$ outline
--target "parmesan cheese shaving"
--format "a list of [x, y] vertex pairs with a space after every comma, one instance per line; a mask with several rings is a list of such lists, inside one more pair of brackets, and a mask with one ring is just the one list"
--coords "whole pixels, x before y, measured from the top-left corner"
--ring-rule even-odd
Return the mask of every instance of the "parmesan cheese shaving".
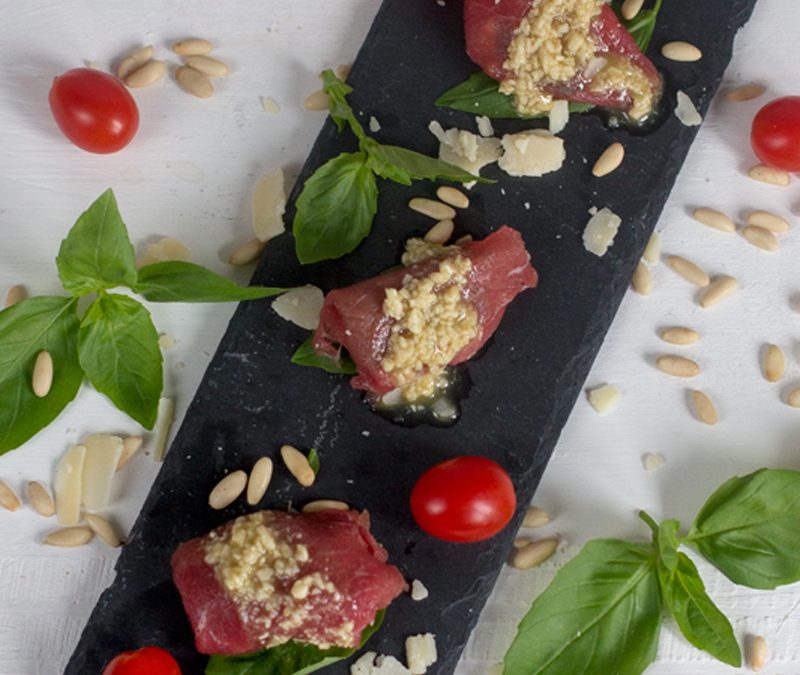
[[283, 169], [279, 167], [261, 177], [257, 183], [254, 191], [252, 205], [252, 223], [254, 234], [260, 241], [265, 242], [283, 233], [285, 229], [283, 218], [286, 204], [285, 179]]
[[169, 436], [174, 418], [174, 400], [170, 398], [160, 398], [159, 403], [157, 417], [153, 432], [154, 442], [153, 459], [158, 462], [163, 461]]
[[560, 169], [566, 156], [563, 140], [540, 128], [515, 134], [508, 134], [502, 137], [502, 145], [504, 152], [498, 163], [500, 168], [511, 176], [526, 176], [537, 177]]
[[440, 141], [439, 158], [477, 176], [481, 168], [498, 160], [501, 155], [501, 143], [499, 139], [493, 138], [484, 138], [468, 131], [452, 128], [445, 131], [438, 122], [432, 121], [429, 126], [429, 130]]
[[81, 501], [87, 509], [96, 510], [105, 508], [109, 502], [112, 483], [118, 462], [123, 450], [123, 440], [116, 436], [99, 434], [86, 437], [82, 442], [86, 449], [81, 482]]
[[697, 126], [701, 124], [703, 119], [697, 110], [694, 104], [687, 94], [682, 91], [677, 91], [677, 104], [675, 110], [675, 114], [683, 125], [688, 126]]
[[556, 100], [553, 104], [549, 112], [549, 132], [552, 134], [558, 134], [566, 127], [569, 120], [569, 103], [565, 100]]
[[54, 483], [54, 492], [56, 508], [56, 514], [59, 524], [65, 526], [72, 526], [77, 525], [80, 519], [81, 490], [83, 466], [86, 452], [85, 445], [73, 445], [62, 456], [57, 465]]
[[272, 304], [273, 310], [282, 318], [295, 324], [304, 329], [314, 330], [318, 327], [320, 313], [324, 302], [324, 293], [314, 285], [307, 285], [290, 290], [279, 297]]
[[602, 257], [613, 243], [616, 235], [621, 224], [621, 218], [615, 214], [608, 208], [603, 208], [598, 211], [591, 217], [586, 226], [583, 235], [584, 248], [598, 257]]

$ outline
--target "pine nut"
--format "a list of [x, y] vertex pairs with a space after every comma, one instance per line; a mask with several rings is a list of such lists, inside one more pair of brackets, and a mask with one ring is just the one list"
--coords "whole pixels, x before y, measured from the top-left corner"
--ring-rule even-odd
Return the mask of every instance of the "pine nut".
[[457, 246], [461, 246], [468, 243], [473, 241], [473, 236], [468, 234], [461, 237], [455, 241], [455, 245]]
[[666, 463], [666, 460], [663, 455], [656, 453], [647, 453], [642, 458], [644, 470], [648, 473], [652, 473], [658, 469]]
[[525, 546], [513, 552], [510, 561], [511, 566], [517, 569], [524, 570], [530, 569], [539, 565], [551, 557], [558, 547], [559, 540], [555, 538], [549, 538], [530, 542]]
[[144, 88], [150, 86], [163, 78], [166, 72], [166, 65], [163, 61], [155, 60], [150, 60], [123, 79], [124, 83], [131, 88]]
[[202, 55], [192, 55], [183, 58], [184, 64], [210, 77], [226, 77], [230, 72], [229, 67], [223, 62], [210, 56]]
[[271, 458], [267, 457], [263, 457], [256, 461], [256, 462], [251, 470], [247, 485], [246, 500], [249, 505], [254, 505], [259, 503], [263, 498], [270, 483], [273, 472], [273, 462]]
[[627, 20], [631, 20], [636, 17], [641, 10], [645, 0], [625, 0], [622, 5], [621, 12], [623, 17]]
[[90, 528], [85, 526], [77, 526], [73, 527], [69, 527], [56, 530], [48, 534], [44, 539], [44, 544], [53, 546], [66, 547], [75, 547], [85, 545], [93, 538], [94, 534]]
[[735, 224], [728, 216], [721, 212], [710, 208], [702, 207], [694, 210], [693, 215], [694, 219], [703, 224], [718, 230], [725, 232], [734, 232], [736, 228]]
[[233, 503], [244, 491], [248, 481], [248, 476], [243, 470], [237, 470], [230, 473], [220, 480], [212, 490], [209, 495], [208, 502], [210, 507], [216, 510], [222, 509]]
[[121, 61], [117, 69], [117, 75], [118, 79], [122, 80], [145, 64], [152, 56], [154, 52], [152, 45], [147, 45], [132, 52]]
[[55, 513], [55, 506], [53, 498], [47, 489], [40, 483], [36, 481], [30, 481], [27, 485], [27, 494], [29, 502], [36, 512], [45, 517], [52, 517]]
[[651, 236], [643, 252], [643, 256], [646, 261], [652, 264], [657, 264], [660, 258], [661, 252], [661, 240], [660, 235], [655, 231]]
[[428, 230], [424, 237], [424, 240], [436, 244], [445, 244], [452, 236], [454, 229], [454, 224], [452, 220], [441, 220]]
[[340, 64], [334, 68], [334, 73], [341, 81], [346, 81], [352, 68], [352, 64]]
[[11, 487], [6, 483], [0, 479], [0, 506], [9, 511], [15, 511], [22, 505], [18, 497]]
[[696, 264], [680, 256], [673, 255], [667, 257], [666, 261], [668, 266], [674, 271], [686, 280], [700, 287], [707, 287], [710, 283], [710, 279], [706, 272]]
[[123, 449], [117, 464], [116, 471], [120, 471], [133, 457], [142, 445], [143, 441], [142, 436], [129, 436], [123, 439]]
[[294, 447], [290, 445], [283, 445], [280, 450], [282, 458], [286, 467], [295, 478], [302, 486], [307, 487], [311, 486], [314, 482], [316, 476], [308, 461], [307, 457]]
[[698, 341], [700, 337], [699, 333], [692, 329], [684, 327], [670, 327], [663, 329], [660, 333], [661, 339], [671, 344], [684, 345], [692, 344]]
[[790, 391], [787, 397], [787, 402], [791, 407], [800, 408], [800, 386]]
[[210, 41], [204, 39], [194, 38], [178, 41], [172, 46], [172, 50], [177, 54], [183, 56], [204, 55], [212, 51], [214, 47]]
[[212, 83], [206, 75], [192, 68], [186, 66], [182, 66], [177, 68], [175, 75], [176, 80], [183, 90], [196, 97], [205, 99], [211, 97], [214, 91]]
[[236, 266], [241, 266], [250, 264], [257, 260], [265, 248], [267, 242], [261, 242], [258, 238], [254, 238], [238, 246], [230, 255], [228, 260], [229, 264]]
[[766, 640], [761, 636], [756, 636], [752, 641], [751, 646], [749, 664], [752, 670], [755, 672], [761, 671], [766, 662], [768, 652]]
[[54, 370], [52, 357], [48, 351], [44, 350], [37, 355], [33, 371], [32, 380], [32, 388], [36, 396], [40, 398], [46, 397], [52, 386]]
[[778, 382], [783, 376], [785, 369], [785, 359], [784, 354], [779, 346], [772, 344], [768, 344], [764, 352], [763, 371], [765, 379], [769, 382]]
[[670, 60], [680, 62], [694, 62], [699, 61], [702, 57], [702, 51], [694, 45], [685, 41], [672, 41], [664, 44], [661, 49], [662, 56]]
[[706, 424], [711, 425], [717, 424], [718, 420], [718, 415], [713, 403], [706, 393], [695, 389], [692, 393], [692, 400], [697, 417]]
[[782, 233], [787, 232], [790, 228], [790, 223], [785, 219], [777, 215], [767, 211], [759, 210], [749, 212], [745, 220], [749, 225], [758, 226], [775, 233]]
[[640, 261], [637, 266], [632, 277], [632, 288], [638, 293], [642, 295], [649, 295], [652, 291], [652, 277], [648, 268]]
[[712, 307], [733, 293], [739, 286], [738, 282], [734, 277], [723, 275], [714, 280], [708, 287], [701, 297], [699, 303], [701, 307], [706, 308]]
[[618, 406], [622, 396], [621, 392], [618, 387], [612, 384], [606, 384], [595, 388], [587, 390], [587, 398], [589, 403], [595, 411], [601, 415], [605, 415], [611, 412]]
[[414, 198], [409, 201], [408, 206], [412, 210], [435, 220], [453, 220], [456, 214], [455, 210], [451, 207], [439, 201], [425, 198]]
[[7, 293], [5, 301], [4, 308], [10, 307], [26, 299], [27, 295], [25, 288], [21, 285], [15, 285], [10, 287]]
[[657, 358], [656, 362], [656, 367], [661, 371], [667, 374], [677, 377], [691, 378], [697, 376], [700, 372], [700, 368], [697, 363], [690, 359], [684, 357], [673, 355], [668, 355]]
[[769, 229], [754, 225], [749, 225], [742, 229], [742, 236], [751, 244], [765, 251], [773, 252], [779, 249], [779, 242], [773, 233]]
[[349, 510], [350, 506], [346, 503], [338, 500], [321, 499], [307, 503], [302, 509], [302, 513], [312, 513], [327, 510]]
[[533, 541], [529, 538], [525, 537], [518, 537], [513, 540], [512, 544], [515, 549], [519, 549], [524, 547]]
[[461, 191], [451, 186], [440, 186], [437, 190], [436, 194], [439, 200], [456, 208], [463, 209], [469, 208], [470, 203], [469, 198]]
[[759, 164], [752, 167], [748, 170], [748, 175], [753, 179], [765, 183], [777, 186], [785, 186], [789, 185], [790, 177], [788, 173], [782, 170]]
[[306, 110], [315, 111], [327, 111], [329, 108], [329, 96], [324, 90], [318, 90], [313, 92], [306, 97], [303, 102], [303, 106]]
[[621, 164], [624, 158], [625, 152], [624, 146], [620, 142], [615, 142], [607, 147], [596, 161], [592, 170], [592, 174], [596, 177], [603, 177], [615, 171]]
[[740, 102], [749, 101], [759, 97], [765, 93], [765, 89], [763, 86], [752, 84], [748, 84], [729, 90], [725, 95], [727, 100], [733, 102]]
[[548, 513], [540, 507], [531, 506], [527, 510], [523, 520], [522, 526], [528, 528], [539, 528], [549, 523], [551, 519]]
[[85, 519], [92, 531], [105, 543], [112, 548], [116, 548], [122, 545], [121, 539], [115, 528], [108, 520], [97, 514], [86, 514]]

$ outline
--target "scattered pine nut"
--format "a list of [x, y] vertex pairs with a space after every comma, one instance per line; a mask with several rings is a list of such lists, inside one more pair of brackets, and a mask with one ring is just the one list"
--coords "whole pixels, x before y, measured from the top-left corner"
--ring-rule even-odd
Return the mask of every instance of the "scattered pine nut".
[[192, 38], [177, 42], [172, 46], [172, 50], [177, 54], [183, 56], [204, 55], [209, 53], [214, 49], [214, 45], [208, 40], [197, 38]]
[[105, 543], [112, 548], [116, 548], [122, 545], [121, 538], [112, 524], [108, 520], [101, 516], [96, 514], [86, 514], [85, 519], [88, 525], [95, 534]]
[[748, 170], [748, 176], [755, 180], [765, 183], [777, 186], [789, 186], [790, 178], [789, 174], [785, 171], [760, 164], [752, 167]]
[[596, 177], [603, 177], [615, 171], [621, 164], [624, 158], [625, 152], [624, 146], [620, 142], [615, 142], [607, 147], [596, 161], [592, 170], [592, 174]]
[[763, 86], [752, 84], [747, 84], [728, 91], [725, 96], [728, 101], [735, 102], [740, 102], [749, 101], [759, 97], [765, 93], [765, 89]]
[[540, 507], [530, 506], [527, 510], [523, 520], [522, 526], [528, 528], [539, 528], [549, 523], [551, 519], [548, 513]]
[[428, 231], [424, 236], [424, 240], [436, 244], [445, 244], [452, 236], [454, 229], [454, 224], [452, 220], [441, 220], [428, 230]]
[[18, 497], [11, 487], [6, 483], [0, 479], [0, 506], [9, 511], [15, 511], [22, 505]]
[[617, 407], [621, 399], [621, 392], [614, 384], [607, 384], [590, 390], [587, 393], [587, 397], [590, 404], [599, 414], [603, 415], [607, 414]]
[[290, 445], [283, 445], [280, 450], [283, 461], [289, 471], [304, 488], [313, 485], [315, 478], [315, 474], [306, 456], [296, 448]]
[[532, 542], [512, 553], [510, 561], [511, 566], [517, 569], [524, 570], [530, 569], [539, 565], [551, 557], [558, 547], [559, 540], [555, 538], [548, 538]]
[[163, 78], [166, 72], [166, 65], [163, 61], [155, 60], [149, 60], [139, 68], [135, 70], [124, 78], [125, 85], [131, 88], [144, 88], [152, 85]]
[[800, 408], [800, 386], [790, 391], [787, 397], [787, 402], [791, 407]]
[[213, 86], [209, 78], [204, 74], [194, 69], [187, 66], [180, 66], [175, 72], [175, 76], [176, 80], [183, 90], [196, 97], [204, 99], [212, 96], [214, 92]]
[[761, 636], [757, 636], [751, 641], [749, 664], [751, 668], [754, 672], [760, 672], [765, 664], [767, 658], [768, 652], [766, 640]]
[[133, 436], [129, 436], [123, 439], [123, 449], [117, 464], [116, 471], [120, 471], [133, 457], [142, 445], [143, 441], [143, 436], [135, 435]]
[[621, 12], [622, 16], [627, 20], [631, 20], [636, 17], [641, 10], [645, 0], [625, 0], [622, 5]]
[[317, 500], [307, 503], [302, 509], [302, 513], [312, 513], [327, 510], [349, 510], [349, 505], [342, 501], [337, 500], [321, 499], [322, 500]]
[[717, 424], [718, 420], [718, 415], [713, 403], [706, 393], [695, 389], [692, 393], [692, 400], [697, 417], [706, 424], [711, 425]]
[[220, 510], [232, 504], [244, 491], [248, 481], [248, 476], [243, 470], [237, 470], [230, 473], [218, 482], [209, 494], [208, 503], [210, 507], [216, 510]]
[[694, 209], [693, 214], [694, 219], [703, 224], [723, 232], [734, 232], [736, 228], [735, 223], [725, 214], [717, 210], [705, 207]]
[[691, 378], [697, 376], [700, 372], [700, 368], [696, 362], [687, 358], [675, 355], [660, 356], [656, 361], [656, 367], [664, 373], [677, 377]]
[[649, 264], [657, 264], [660, 258], [661, 252], [661, 239], [659, 233], [654, 232], [648, 241], [643, 253], [643, 257]]
[[787, 232], [790, 228], [790, 223], [785, 219], [768, 211], [760, 210], [749, 212], [746, 218], [746, 222], [751, 225], [760, 227], [775, 233], [782, 233]]
[[411, 585], [410, 595], [413, 601], [420, 601], [424, 600], [429, 597], [429, 592], [422, 582], [414, 578]]
[[303, 102], [303, 106], [306, 110], [313, 111], [327, 111], [329, 108], [329, 96], [324, 90], [317, 90], [308, 95]]
[[529, 538], [525, 537], [518, 537], [513, 540], [512, 544], [515, 549], [520, 549], [532, 542], [533, 540]]
[[673, 344], [682, 345], [692, 344], [698, 341], [700, 337], [699, 333], [692, 329], [684, 327], [671, 327], [663, 329], [660, 333], [660, 336], [663, 341]]
[[349, 75], [353, 64], [340, 64], [334, 68], [334, 73], [340, 80], [345, 81]]
[[723, 275], [714, 280], [708, 287], [701, 297], [699, 303], [701, 307], [706, 308], [712, 307], [733, 293], [739, 286], [738, 282], [734, 277]]
[[437, 220], [451, 220], [455, 218], [456, 212], [452, 207], [439, 201], [425, 198], [412, 198], [408, 204], [409, 208], [421, 214]]
[[644, 470], [648, 473], [652, 473], [665, 464], [666, 460], [661, 454], [655, 453], [648, 453], [643, 456], [643, 464]]
[[670, 268], [686, 280], [700, 287], [707, 287], [710, 283], [710, 279], [706, 272], [696, 264], [680, 256], [672, 255], [667, 257], [666, 262]]
[[163, 461], [166, 451], [172, 425], [174, 421], [175, 405], [174, 399], [167, 397], [160, 397], [159, 402], [156, 422], [153, 432], [153, 459], [158, 462]]
[[77, 526], [58, 529], [48, 534], [44, 539], [43, 543], [47, 545], [63, 547], [75, 547], [87, 544], [93, 538], [94, 533], [89, 527], [83, 526]]
[[661, 54], [667, 59], [678, 62], [694, 62], [699, 61], [702, 57], [702, 51], [694, 45], [685, 41], [672, 41], [664, 44], [661, 49]]
[[137, 70], [152, 58], [154, 51], [152, 45], [148, 45], [135, 50], [126, 56], [120, 63], [117, 69], [117, 76], [120, 80], [124, 80], [130, 74]]
[[230, 255], [228, 260], [229, 264], [236, 266], [241, 266], [250, 264], [256, 261], [266, 247], [266, 242], [262, 242], [258, 238], [254, 238], [236, 247]]
[[451, 186], [440, 186], [437, 190], [436, 194], [439, 200], [456, 208], [465, 209], [469, 207], [470, 203], [469, 198], [461, 191]]
[[779, 346], [772, 344], [768, 344], [764, 352], [763, 371], [765, 379], [769, 382], [778, 382], [783, 376], [785, 369], [785, 359], [784, 354]]
[[25, 288], [21, 285], [15, 285], [10, 287], [6, 295], [4, 308], [10, 307], [26, 299], [27, 295]]
[[246, 501], [251, 506], [257, 504], [263, 499], [272, 477], [273, 471], [273, 462], [271, 458], [267, 457], [263, 457], [256, 461], [251, 471], [247, 484]]
[[652, 276], [649, 270], [643, 262], [639, 261], [633, 274], [631, 283], [632, 283], [633, 290], [642, 295], [649, 295], [652, 291]]
[[455, 241], [455, 245], [460, 246], [469, 242], [473, 241], [473, 236], [468, 234], [461, 237]]
[[773, 252], [779, 249], [779, 243], [773, 232], [765, 228], [754, 225], [749, 225], [742, 229], [742, 236], [751, 244], [765, 251]]
[[192, 55], [183, 57], [184, 64], [210, 77], [226, 77], [230, 72], [230, 68], [223, 62], [210, 56], [202, 55]]
[[53, 498], [49, 492], [40, 482], [34, 481], [30, 481], [27, 485], [27, 494], [29, 502], [36, 512], [45, 517], [52, 517], [55, 513], [55, 506]]
[[40, 398], [46, 397], [52, 386], [54, 372], [52, 357], [48, 351], [44, 350], [38, 353], [35, 363], [32, 376], [32, 388], [36, 396]]

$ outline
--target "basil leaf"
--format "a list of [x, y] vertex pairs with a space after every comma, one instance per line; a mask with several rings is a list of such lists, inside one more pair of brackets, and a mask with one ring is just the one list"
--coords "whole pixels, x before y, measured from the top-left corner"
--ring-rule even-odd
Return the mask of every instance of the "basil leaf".
[[253, 300], [278, 295], [289, 289], [266, 287], [241, 287], [232, 281], [213, 272], [199, 265], [183, 261], [168, 261], [147, 265], [139, 270], [135, 290], [149, 301], [158, 302], [219, 302]]
[[296, 203], [297, 209], [293, 227], [297, 256], [301, 263], [306, 264], [340, 257], [353, 250], [369, 234], [377, 207], [377, 186], [375, 176], [367, 164], [367, 158], [363, 152], [353, 153], [343, 153], [325, 163], [308, 179]]
[[105, 395], [121, 410], [148, 429], [152, 429], [156, 420], [159, 400], [163, 385], [162, 355], [158, 343], [158, 335], [148, 311], [140, 302], [122, 295], [110, 294], [100, 296], [90, 307], [81, 323], [79, 341], [79, 359], [87, 377], [97, 391]]
[[328, 69], [322, 72], [323, 90], [329, 95], [329, 112], [340, 132], [347, 123], [358, 139], [363, 142], [367, 137], [351, 107], [346, 100], [346, 96], [352, 92], [352, 88], [337, 77], [332, 70]]
[[[78, 360], [77, 345], [78, 333], [77, 302], [71, 298], [52, 296], [38, 296], [20, 302], [0, 312], [0, 454], [20, 446], [56, 418], [77, 393], [83, 378]], [[43, 350], [50, 352], [54, 366], [54, 375], [51, 389], [45, 397], [39, 398], [32, 390], [32, 374], [37, 354]]]
[[320, 466], [320, 459], [318, 453], [315, 448], [311, 448], [308, 454], [307, 459], [315, 475], [319, 474]]
[[678, 551], [679, 543], [677, 535], [680, 525], [679, 521], [675, 519], [670, 519], [661, 523], [655, 538], [655, 542], [657, 546], [659, 554], [659, 559], [669, 572], [674, 572], [678, 562]]
[[337, 360], [326, 356], [318, 355], [315, 351], [313, 346], [314, 342], [314, 333], [300, 345], [291, 357], [291, 362], [297, 365], [319, 368], [329, 373], [334, 374], [355, 375], [357, 371], [354, 363], [346, 354], [342, 354]]
[[663, 597], [666, 604], [684, 636], [692, 645], [707, 652], [721, 661], [735, 667], [741, 667], [741, 652], [730, 622], [707, 595], [703, 582], [694, 564], [685, 553], [677, 553], [674, 571], [661, 575]]
[[74, 296], [82, 296], [97, 290], [121, 286], [133, 287], [136, 280], [135, 253], [117, 206], [113, 192], [109, 189], [104, 192], [78, 219], [62, 243], [56, 261], [59, 276], [65, 289]]
[[697, 517], [686, 540], [692, 546], [735, 583], [753, 588], [771, 589], [800, 580], [800, 471], [762, 469], [743, 477], [736, 477], [726, 482], [709, 498]]
[[454, 165], [399, 146], [379, 144], [372, 139], [366, 139], [363, 147], [368, 156], [367, 163], [370, 169], [383, 178], [405, 185], [411, 185], [413, 180], [434, 180], [438, 179], [464, 183], [476, 181], [483, 182], [495, 182], [471, 174]]
[[504, 675], [624, 673], [630, 675], [641, 673], [655, 659], [661, 620], [661, 599], [654, 555], [651, 548], [618, 540], [593, 540], [586, 544], [578, 555], [559, 571], [550, 585], [536, 600], [519, 627], [518, 632], [505, 658]]
[[311, 644], [293, 641], [254, 654], [238, 656], [229, 656], [215, 655], [211, 657], [205, 671], [205, 675], [305, 675], [347, 658], [363, 647], [366, 642], [378, 629], [382, 623], [385, 610], [380, 610], [371, 624], [364, 629], [358, 648], [347, 648], [335, 647], [323, 650]]
[[631, 20], [626, 20], [621, 13], [622, 0], [612, 3], [612, 7], [617, 14], [621, 23], [631, 35], [639, 48], [644, 53], [647, 51], [654, 32], [659, 11], [663, 0], [656, 0], [652, 8], [640, 10], [638, 14]]

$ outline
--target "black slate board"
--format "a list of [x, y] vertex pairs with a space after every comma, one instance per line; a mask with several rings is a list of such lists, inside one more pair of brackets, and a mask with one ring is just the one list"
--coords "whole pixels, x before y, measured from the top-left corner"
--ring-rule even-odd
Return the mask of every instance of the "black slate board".
[[[668, 112], [652, 134], [636, 136], [606, 129], [600, 115], [573, 116], [564, 134], [568, 158], [562, 170], [538, 179], [511, 179], [492, 167], [484, 173], [500, 182], [473, 188], [471, 209], [458, 215], [458, 225], [479, 238], [504, 222], [522, 231], [541, 279], [539, 288], [517, 298], [484, 353], [466, 367], [473, 383], [460, 420], [453, 428], [400, 428], [373, 414], [343, 379], [289, 364], [289, 356], [306, 335], [271, 312], [269, 300], [240, 305], [215, 355], [118, 562], [116, 581], [100, 598], [66, 670], [71, 675], [94, 675], [115, 653], [147, 644], [163, 645], [179, 658], [185, 673], [202, 673], [206, 661], [193, 650], [192, 634], [169, 574], [169, 557], [177, 544], [247, 511], [242, 501], [218, 514], [207, 507], [209, 489], [229, 470], [248, 467], [265, 452], [275, 456], [282, 442], [320, 450], [322, 470], [314, 487], [304, 491], [279, 467], [263, 507], [283, 508], [317, 498], [338, 498], [372, 512], [374, 533], [408, 579], [421, 578], [431, 591], [430, 598], [418, 604], [402, 596], [388, 610], [384, 627], [369, 641], [369, 649], [402, 657], [404, 637], [421, 632], [435, 632], [440, 656], [430, 673], [451, 673], [505, 560], [523, 510], [530, 500], [695, 135], [671, 114], [676, 89], [685, 90], [704, 113], [730, 58], [734, 34], [748, 19], [756, 0], [665, 1], [650, 52], [667, 79]], [[434, 108], [435, 97], [476, 70], [464, 54], [460, 2], [450, 0], [443, 8], [431, 0], [385, 0], [351, 73], [353, 107], [381, 121], [380, 140], [436, 154], [437, 141], [425, 130], [430, 120], [474, 130], [472, 116]], [[453, 455], [468, 453], [488, 455], [506, 467], [517, 486], [520, 509], [514, 524], [488, 543], [451, 545], [428, 538], [415, 527], [407, 507], [410, 489], [422, 470]], [[406, 209], [409, 197], [434, 194], [431, 183], [418, 183], [409, 188], [383, 182], [373, 235], [353, 254], [342, 260], [301, 268], [293, 255], [293, 240], [287, 235], [270, 244], [253, 282], [285, 286], [314, 283], [327, 290], [369, 277], [396, 263], [404, 240], [425, 230], [431, 223]], [[622, 228], [607, 256], [600, 259], [585, 252], [580, 239], [591, 205], [609, 207], [623, 218]], [[298, 186], [323, 161], [355, 146], [349, 133], [339, 134], [328, 120], [305, 165]], [[590, 178], [591, 161], [615, 138], [625, 142], [624, 167], [601, 181]], [[661, 43], [680, 38], [701, 46], [705, 57], [696, 64], [667, 63], [656, 54]], [[531, 125], [507, 120], [494, 125], [500, 134]], [[331, 673], [349, 673], [345, 663], [328, 668]]]

